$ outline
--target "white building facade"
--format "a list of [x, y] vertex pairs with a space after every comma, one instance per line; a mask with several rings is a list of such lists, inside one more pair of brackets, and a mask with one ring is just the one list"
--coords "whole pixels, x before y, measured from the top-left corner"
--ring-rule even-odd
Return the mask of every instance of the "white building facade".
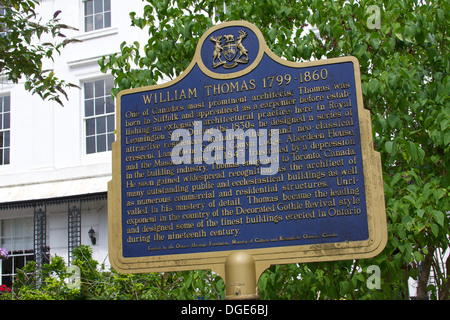
[[121, 42], [146, 41], [146, 34], [131, 25], [129, 12], [143, 12], [144, 3], [140, 0], [42, 0], [37, 11], [44, 21], [50, 20], [56, 10], [60, 10], [61, 22], [78, 29], [65, 35], [83, 41], [69, 44], [46, 68], [53, 69], [56, 76], [81, 87], [68, 90], [68, 102], [63, 97], [64, 107], [54, 102], [42, 101], [40, 97], [25, 91], [23, 83], [13, 84], [0, 76], [0, 247], [9, 251], [10, 259], [0, 262], [0, 284], [10, 285], [14, 279], [16, 269], [24, 266], [27, 261], [34, 260], [42, 264], [52, 255], [62, 256], [68, 264], [71, 259], [71, 250], [80, 244], [92, 246], [94, 259], [108, 266], [107, 197], [107, 184], [111, 179], [111, 144], [114, 140], [115, 120], [115, 106], [110, 92], [113, 85], [112, 76], [101, 73], [98, 60], [102, 57], [119, 51]]

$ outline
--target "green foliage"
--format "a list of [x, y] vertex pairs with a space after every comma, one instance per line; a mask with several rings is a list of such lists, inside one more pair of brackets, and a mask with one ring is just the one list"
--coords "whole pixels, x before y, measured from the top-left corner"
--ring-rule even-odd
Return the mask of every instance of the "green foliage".
[[41, 98], [55, 101], [61, 105], [63, 105], [59, 95], [63, 95], [67, 100], [66, 88], [75, 87], [77, 86], [57, 78], [52, 70], [43, 70], [43, 63], [45, 59], [53, 59], [55, 54], [68, 44], [78, 40], [72, 39], [65, 39], [59, 42], [55, 43], [48, 42], [40, 43], [40, 39], [48, 35], [53, 39], [58, 38], [65, 38], [61, 31], [74, 28], [61, 23], [58, 17], [61, 11], [56, 11], [52, 19], [43, 24], [36, 14], [35, 9], [39, 4], [39, 0], [4, 0], [1, 6], [5, 8], [5, 14], [0, 16], [0, 30], [5, 33], [0, 38], [0, 72], [8, 77], [6, 78], [16, 84], [23, 77], [25, 80], [25, 90], [38, 94]]
[[18, 299], [23, 300], [54, 300], [77, 299], [80, 295], [80, 291], [67, 285], [67, 279], [72, 275], [68, 272], [62, 257], [52, 257], [50, 264], [45, 264], [42, 268], [38, 268], [35, 262], [28, 262], [24, 268], [18, 269], [12, 289], [11, 293], [6, 293], [0, 296], [0, 300]]
[[53, 257], [50, 263], [43, 265], [42, 269], [38, 269], [35, 262], [30, 262], [22, 269], [18, 270], [11, 292], [0, 294], [0, 300], [140, 300], [149, 299], [153, 300], [200, 299], [219, 299], [223, 297], [224, 287], [222, 279], [211, 272], [205, 271], [176, 272], [168, 273], [130, 274], [119, 274], [113, 270], [108, 271], [92, 258], [92, 249], [88, 246], [81, 245], [73, 251], [73, 265], [78, 267], [80, 272], [79, 282], [72, 283], [70, 280], [74, 278], [74, 273], [68, 269], [61, 257]]
[[[283, 266], [273, 266], [263, 274], [259, 282], [261, 297], [271, 299], [405, 299], [409, 298], [408, 278], [418, 279], [421, 263], [418, 297], [423, 298], [428, 294], [433, 299], [448, 299], [450, 286], [447, 272], [450, 268], [449, 260], [443, 261], [443, 252], [449, 248], [449, 166], [450, 122], [449, 94], [450, 90], [449, 23], [450, 2], [441, 0], [425, 2], [416, 0], [377, 1], [267, 0], [149, 0], [143, 12], [130, 14], [134, 26], [149, 31], [148, 43], [121, 44], [121, 53], [112, 55], [99, 61], [103, 72], [111, 72], [115, 78], [114, 95], [120, 90], [154, 84], [178, 76], [190, 63], [200, 36], [213, 24], [233, 20], [246, 20], [256, 25], [262, 32], [269, 47], [278, 55], [292, 61], [302, 61], [352, 55], [360, 61], [364, 107], [371, 112], [375, 149], [381, 153], [389, 236], [388, 244], [383, 252], [373, 259]], [[368, 275], [365, 271], [372, 264], [381, 269], [381, 289], [369, 290], [366, 283]], [[429, 270], [433, 270], [437, 281], [427, 288]], [[306, 26], [318, 27], [316, 32]]]

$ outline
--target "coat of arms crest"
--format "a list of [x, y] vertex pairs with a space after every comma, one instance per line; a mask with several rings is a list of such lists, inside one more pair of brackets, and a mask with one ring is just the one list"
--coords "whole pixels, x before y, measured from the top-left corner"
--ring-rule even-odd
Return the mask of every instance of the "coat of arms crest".
[[[222, 66], [228, 69], [233, 68], [240, 63], [245, 64], [249, 62], [248, 51], [243, 45], [242, 42], [247, 36], [247, 32], [243, 30], [240, 30], [236, 42], [234, 37], [235, 36], [231, 34], [215, 37], [211, 36], [210, 40], [215, 43], [215, 48], [213, 54], [213, 69]], [[222, 54], [226, 61], [224, 61], [220, 58]]]

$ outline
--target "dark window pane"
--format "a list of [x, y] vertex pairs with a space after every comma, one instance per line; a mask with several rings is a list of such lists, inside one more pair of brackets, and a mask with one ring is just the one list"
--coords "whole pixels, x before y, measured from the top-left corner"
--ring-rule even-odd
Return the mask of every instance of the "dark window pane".
[[106, 133], [106, 117], [100, 117], [96, 119], [96, 132], [97, 134], [101, 134]]
[[6, 131], [5, 133], [4, 131], [4, 146], [6, 147], [10, 147], [10, 131]]
[[5, 96], [3, 99], [3, 111], [5, 112], [9, 112], [10, 110], [10, 96]]
[[103, 27], [103, 14], [99, 13], [101, 14], [96, 14], [94, 17], [95, 30], [102, 29]]
[[109, 115], [111, 116], [107, 116], [107, 132], [114, 132], [115, 126], [114, 115]]
[[110, 11], [111, 9], [111, 7], [110, 0], [104, 0], [104, 11]]
[[94, 153], [96, 152], [95, 147], [95, 136], [91, 136], [93, 137], [88, 137], [86, 140], [86, 150], [87, 154]]
[[92, 100], [86, 100], [85, 103], [85, 116], [88, 117], [93, 116], [94, 114], [94, 100], [90, 99]]
[[94, 21], [93, 16], [87, 16], [89, 17], [85, 17], [85, 31], [88, 32], [94, 30]]
[[[2, 261], [2, 273], [5, 274], [9, 274], [13, 273], [12, 266], [12, 258], [5, 260]], [[8, 252], [8, 254], [11, 254], [11, 252]]]
[[4, 113], [3, 116], [4, 119], [3, 124], [3, 129], [9, 129], [10, 127], [10, 113], [8, 112], [9, 113]]
[[25, 257], [23, 256], [18, 256], [14, 257], [14, 264], [15, 272], [17, 272], [17, 269], [23, 268], [25, 265]]
[[95, 135], [95, 119], [87, 119], [86, 122], [86, 136], [90, 136]]
[[104, 99], [102, 98], [99, 98], [95, 99], [95, 115], [101, 115], [105, 113], [104, 108]]
[[110, 96], [106, 98], [106, 113], [113, 113], [114, 111], [114, 103], [112, 97], [111, 98]]
[[94, 0], [94, 11], [95, 13], [99, 13], [103, 11], [103, 0]]
[[85, 95], [85, 99], [90, 99], [94, 97], [94, 83], [90, 82], [84, 84]]
[[114, 86], [114, 82], [113, 78], [108, 78], [106, 79], [105, 80], [105, 95], [107, 96], [111, 95], [111, 91]]
[[10, 164], [10, 149], [8, 148], [4, 150], [4, 161], [3, 159], [4, 164]]
[[94, 14], [93, 13], [93, 1], [91, 0], [87, 1], [86, 0], [84, 4], [85, 12], [85, 16], [90, 15]]
[[106, 135], [98, 135], [97, 138], [97, 152], [101, 152], [106, 151]]
[[111, 26], [111, 12], [105, 12], [104, 17], [104, 27], [107, 28]]
[[95, 97], [103, 97], [104, 95], [104, 80], [97, 80], [99, 81], [95, 81]]
[[0, 148], [3, 148], [4, 144], [4, 132], [0, 132]]

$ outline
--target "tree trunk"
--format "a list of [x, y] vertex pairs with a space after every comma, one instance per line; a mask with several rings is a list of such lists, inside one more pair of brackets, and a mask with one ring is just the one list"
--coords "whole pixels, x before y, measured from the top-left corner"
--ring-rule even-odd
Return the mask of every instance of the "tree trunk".
[[442, 287], [439, 291], [439, 300], [448, 300], [450, 297], [449, 298], [450, 286], [450, 255], [449, 255], [446, 260], [445, 265], [445, 270], [447, 277], [447, 279], [443, 279], [442, 283]]
[[419, 300], [424, 300], [428, 299], [427, 293], [427, 289], [428, 281], [429, 277], [435, 249], [433, 248], [428, 248], [428, 254], [426, 254], [419, 275], [419, 280], [416, 299]]

